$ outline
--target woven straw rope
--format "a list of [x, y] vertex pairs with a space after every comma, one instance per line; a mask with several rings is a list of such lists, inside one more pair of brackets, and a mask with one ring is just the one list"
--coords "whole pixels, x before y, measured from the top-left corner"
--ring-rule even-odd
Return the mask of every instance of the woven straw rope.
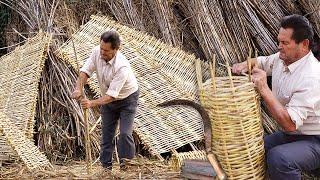
[[[99, 43], [99, 37], [104, 31], [113, 29], [118, 31], [122, 39], [122, 47], [121, 51], [128, 59], [137, 77], [141, 92], [139, 102], [138, 110], [135, 122], [135, 131], [139, 136], [146, 147], [148, 147], [150, 152], [154, 155], [160, 154], [182, 146], [189, 143], [203, 138], [203, 130], [201, 117], [196, 111], [190, 108], [179, 107], [167, 108], [162, 108], [154, 107], [159, 103], [177, 98], [183, 98], [192, 100], [197, 98], [195, 69], [194, 66], [195, 57], [176, 48], [169, 47], [153, 37], [152, 37], [119, 24], [111, 20], [106, 17], [92, 16], [92, 18], [88, 23], [84, 25], [80, 31], [73, 35], [73, 39], [67, 42], [56, 52], [58, 56], [68, 62], [76, 69], [78, 65], [81, 67], [90, 54], [93, 47]], [[88, 85], [98, 94], [100, 94], [97, 82], [94, 76]], [[77, 55], [78, 63], [75, 60], [72, 42], [74, 42]], [[205, 64], [202, 65], [205, 69]]]
[[[28, 138], [32, 138], [33, 134], [34, 117], [38, 92], [38, 84], [44, 64], [47, 46], [51, 37], [41, 32], [36, 36], [28, 40], [23, 46], [18, 47], [13, 51], [6, 55], [0, 58], [0, 110], [14, 125], [18, 129], [25, 133]], [[0, 133], [0, 160], [9, 160], [13, 158], [16, 159], [15, 154], [7, 143], [7, 138]]]
[[170, 158], [170, 163], [173, 168], [173, 169], [178, 170], [180, 169], [182, 165], [184, 160], [207, 160], [207, 156], [205, 151], [203, 150], [197, 150], [199, 151], [194, 151], [179, 153], [173, 153], [171, 160]]
[[263, 133], [262, 124], [260, 117], [260, 108], [257, 94], [254, 88], [254, 84], [248, 81], [248, 77], [243, 77], [233, 76], [231, 82], [229, 77], [216, 77], [215, 80], [216, 88], [214, 93], [212, 82], [206, 82], [200, 92], [200, 96], [201, 102], [210, 115], [212, 128], [212, 148], [226, 173], [229, 179], [263, 179], [265, 171], [264, 158]]

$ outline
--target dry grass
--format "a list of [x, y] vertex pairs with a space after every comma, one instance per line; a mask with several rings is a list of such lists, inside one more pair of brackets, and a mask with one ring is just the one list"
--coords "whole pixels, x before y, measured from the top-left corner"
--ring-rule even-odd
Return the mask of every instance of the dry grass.
[[101, 167], [99, 163], [93, 164], [92, 172], [89, 176], [86, 172], [86, 163], [83, 161], [73, 161], [64, 166], [58, 165], [54, 165], [55, 170], [53, 171], [41, 170], [43, 171], [36, 171], [30, 172], [23, 166], [18, 162], [7, 165], [0, 166], [0, 179], [59, 179], [63, 178], [72, 179], [180, 179], [180, 171], [174, 171], [167, 163], [156, 160], [150, 160], [140, 156], [139, 157], [126, 163], [128, 168], [125, 170], [120, 170], [119, 164], [115, 164], [112, 171], [106, 170]]

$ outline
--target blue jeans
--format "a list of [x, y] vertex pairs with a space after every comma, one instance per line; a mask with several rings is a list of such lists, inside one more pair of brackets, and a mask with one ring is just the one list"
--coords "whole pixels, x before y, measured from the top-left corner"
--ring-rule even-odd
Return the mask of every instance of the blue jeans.
[[101, 106], [102, 126], [101, 150], [100, 155], [100, 161], [103, 167], [108, 167], [112, 166], [112, 157], [114, 149], [115, 133], [119, 121], [120, 119], [120, 133], [119, 138], [117, 144], [118, 154], [120, 159], [132, 159], [135, 154], [135, 145], [134, 140], [132, 135], [134, 119], [138, 102], [139, 95], [139, 91], [135, 92], [126, 98], [122, 100], [115, 101], [105, 105]]
[[265, 137], [264, 140], [266, 156], [268, 170], [269, 176], [271, 180], [301, 180], [301, 171], [311, 171], [316, 169], [320, 167], [320, 136], [304, 135], [289, 135], [283, 132], [277, 132], [272, 134]]

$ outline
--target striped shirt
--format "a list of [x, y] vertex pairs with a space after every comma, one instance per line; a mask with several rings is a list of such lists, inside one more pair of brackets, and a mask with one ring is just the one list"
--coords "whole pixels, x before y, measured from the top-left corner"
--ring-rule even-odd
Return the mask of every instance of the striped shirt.
[[284, 63], [279, 57], [279, 53], [268, 56], [261, 56], [257, 58], [258, 66], [266, 72], [268, 76], [272, 76], [272, 91], [275, 96], [287, 110], [292, 120], [296, 126], [296, 130], [295, 134], [316, 135], [320, 135], [320, 62], [316, 59], [311, 51], [308, 54], [299, 60], [287, 66]]
[[100, 53], [100, 46], [96, 46], [93, 50], [91, 55], [86, 61], [84, 65], [79, 71], [86, 73], [90, 77], [94, 71], [96, 72], [97, 78], [101, 93], [101, 95], [108, 95], [118, 100], [123, 99], [127, 97], [138, 90], [138, 84], [135, 76], [132, 70], [129, 62], [123, 54], [118, 50], [116, 54], [111, 60], [107, 62], [101, 58]]

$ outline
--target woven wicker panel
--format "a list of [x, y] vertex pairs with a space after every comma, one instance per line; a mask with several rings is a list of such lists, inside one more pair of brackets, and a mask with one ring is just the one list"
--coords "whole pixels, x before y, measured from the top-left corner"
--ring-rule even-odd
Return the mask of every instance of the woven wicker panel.
[[[7, 117], [14, 125], [18, 129], [25, 133], [28, 138], [32, 138], [33, 134], [34, 117], [38, 91], [38, 83], [40, 79], [42, 69], [44, 65], [47, 47], [51, 37], [50, 37], [43, 33], [40, 33], [33, 38], [28, 40], [23, 46], [18, 47], [10, 53], [0, 58], [0, 108], [0, 112], [4, 113]], [[6, 140], [2, 134], [0, 134], [0, 160], [9, 160], [12, 154], [11, 147], [7, 145]]]
[[[106, 17], [92, 16], [92, 19], [82, 27], [80, 31], [73, 35], [73, 38], [66, 42], [56, 53], [61, 58], [72, 65], [75, 68], [81, 67], [90, 54], [93, 47], [99, 44], [100, 35], [107, 30], [117, 30], [121, 36], [122, 40], [121, 52], [126, 56], [132, 66], [134, 72], [137, 77], [140, 88], [140, 97], [139, 101], [138, 112], [135, 123], [135, 130], [140, 137], [143, 143], [154, 156], [171, 150], [192, 142], [203, 138], [203, 127], [200, 115], [195, 111], [188, 108], [177, 107], [171, 108], [157, 108], [156, 105], [165, 101], [180, 98], [195, 100], [198, 98], [197, 92], [195, 68], [194, 63], [196, 59], [193, 55], [188, 54], [179, 49], [167, 45], [152, 37], [138, 31], [129, 28], [113, 21]], [[97, 80], [93, 77], [89, 84], [90, 88], [97, 94], [100, 94]], [[208, 69], [207, 65], [203, 63], [203, 68]], [[175, 125], [169, 123], [175, 121]], [[182, 129], [187, 132], [182, 133]], [[180, 128], [180, 131], [175, 130]]]
[[40, 152], [38, 148], [34, 145], [34, 142], [30, 139], [26, 137], [25, 132], [20, 130], [6, 115], [1, 112], [0, 113], [0, 130], [4, 135], [4, 136], [7, 141], [7, 142], [18, 155], [25, 164], [29, 170], [33, 170], [33, 169], [37, 168], [37, 170], [42, 169], [44, 169], [52, 167], [52, 166], [44, 154]]
[[191, 108], [187, 108], [180, 106], [176, 107], [160, 108], [151, 108], [147, 107], [143, 103], [139, 105], [135, 122], [135, 131], [140, 137], [145, 146], [149, 148], [150, 152], [154, 155], [170, 151], [170, 150], [178, 148], [189, 143], [188, 140], [199, 139], [203, 139], [203, 130], [202, 121], [199, 117], [198, 112]]
[[[164, 43], [154, 37], [120, 24], [104, 16], [91, 16], [91, 20], [83, 26], [79, 32], [73, 35], [73, 38], [68, 41], [56, 52], [58, 56], [70, 63], [75, 68], [81, 67], [85, 59], [89, 57], [91, 51], [94, 46], [98, 45], [100, 36], [104, 32], [108, 30], [115, 30], [119, 32], [122, 38], [122, 50], [129, 60], [136, 57], [133, 53], [125, 53], [128, 51], [136, 52], [143, 56], [145, 60], [155, 67], [174, 84], [179, 87], [180, 90], [188, 94], [189, 98], [193, 99], [197, 98], [197, 88], [194, 63], [197, 58], [192, 54], [187, 53], [178, 48], [175, 48]], [[207, 63], [202, 63], [204, 74], [204, 78], [207, 80], [209, 76]], [[99, 88], [95, 86], [96, 93], [99, 93]], [[75, 61], [78, 57], [79, 62]], [[131, 54], [134, 57], [127, 56]], [[74, 57], [76, 53], [77, 58]]]
[[215, 78], [216, 88], [216, 92], [214, 93], [211, 82], [206, 82], [201, 90], [200, 96], [201, 102], [210, 115], [212, 128], [212, 148], [226, 173], [229, 179], [263, 179], [265, 174], [264, 159], [263, 130], [260, 115], [260, 108], [257, 94], [254, 88], [254, 84], [248, 81], [248, 78], [243, 76], [242, 77], [234, 76], [230, 82], [229, 77], [219, 77]]
[[[116, 22], [105, 17], [96, 16], [92, 16], [92, 20], [98, 22], [104, 22], [112, 28], [109, 29], [114, 29], [118, 31], [123, 37], [129, 47], [133, 49], [141, 55], [154, 66], [159, 68], [159, 71], [164, 75], [174, 84], [178, 85], [179, 90], [183, 91], [187, 93], [191, 99], [197, 98], [197, 88], [194, 63], [197, 58], [192, 54], [187, 53], [179, 48], [172, 47], [158, 39], [145, 33], [143, 33], [122, 25]], [[207, 72], [208, 66], [203, 62], [204, 75], [205, 79], [209, 77], [208, 70]]]

